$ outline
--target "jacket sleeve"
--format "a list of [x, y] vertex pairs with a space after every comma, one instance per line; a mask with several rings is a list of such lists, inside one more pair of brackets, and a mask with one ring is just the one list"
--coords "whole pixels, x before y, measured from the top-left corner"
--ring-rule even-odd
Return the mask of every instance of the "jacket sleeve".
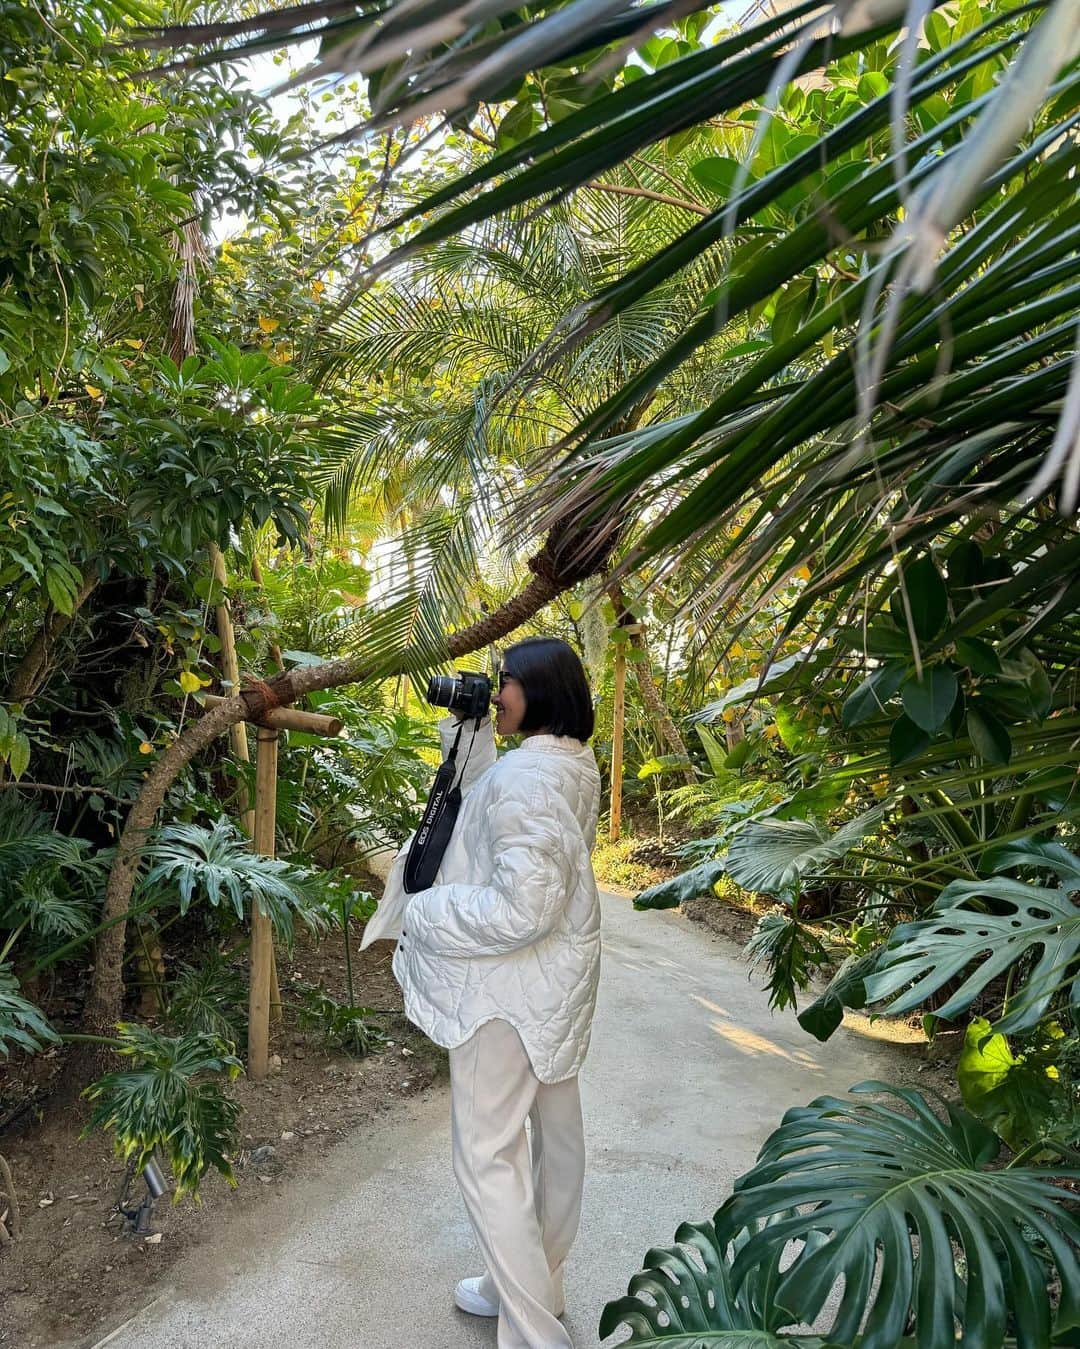
[[435, 885], [410, 897], [405, 917], [406, 937], [436, 955], [468, 957], [505, 954], [539, 941], [555, 927], [565, 904], [584, 839], [568, 806], [537, 776], [512, 783], [508, 792], [492, 802], [488, 819], [494, 868], [489, 884], [448, 883]]
[[[399, 848], [390, 869], [376, 912], [366, 926], [359, 945], [362, 951], [374, 940], [381, 938], [399, 939], [405, 905], [410, 897], [405, 894], [403, 884], [405, 860], [415, 832]], [[464, 765], [461, 788], [463, 797], [488, 767], [495, 763], [497, 756], [492, 721], [487, 717], [477, 730], [470, 749], [473, 727], [466, 725], [458, 750], [458, 763]], [[444, 762], [450, 751], [459, 726], [452, 714], [438, 723]]]

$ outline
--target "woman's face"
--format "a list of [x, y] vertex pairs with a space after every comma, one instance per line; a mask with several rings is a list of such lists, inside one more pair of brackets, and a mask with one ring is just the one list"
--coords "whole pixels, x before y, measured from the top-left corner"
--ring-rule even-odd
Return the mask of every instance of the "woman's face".
[[507, 736], [515, 734], [519, 729], [526, 712], [527, 705], [522, 684], [514, 677], [504, 671], [499, 674], [499, 690], [495, 699], [496, 715], [495, 729], [498, 735]]

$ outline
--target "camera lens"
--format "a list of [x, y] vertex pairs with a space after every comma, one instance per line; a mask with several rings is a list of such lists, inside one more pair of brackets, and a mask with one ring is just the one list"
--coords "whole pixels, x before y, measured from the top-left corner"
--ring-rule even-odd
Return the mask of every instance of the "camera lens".
[[429, 703], [438, 706], [451, 707], [458, 682], [456, 676], [437, 676], [430, 677], [426, 696]]

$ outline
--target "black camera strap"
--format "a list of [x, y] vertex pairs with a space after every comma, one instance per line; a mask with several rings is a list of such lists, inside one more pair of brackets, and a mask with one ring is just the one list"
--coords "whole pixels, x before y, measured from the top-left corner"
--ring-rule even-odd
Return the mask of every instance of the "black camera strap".
[[[420, 825], [411, 842], [405, 865], [403, 884], [405, 892], [411, 894], [430, 887], [434, 881], [454, 828], [461, 804], [460, 778], [457, 774], [457, 752], [464, 726], [462, 721], [447, 758], [437, 771]], [[473, 728], [473, 736], [461, 772], [463, 778], [478, 726], [477, 722]]]

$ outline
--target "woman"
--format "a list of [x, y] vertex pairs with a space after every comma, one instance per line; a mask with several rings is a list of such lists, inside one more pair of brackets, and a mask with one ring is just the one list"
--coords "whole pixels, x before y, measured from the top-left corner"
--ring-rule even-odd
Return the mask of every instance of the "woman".
[[[587, 744], [595, 722], [582, 662], [564, 641], [532, 637], [509, 648], [502, 659], [495, 729], [500, 736], [522, 735], [520, 747], [497, 759], [490, 721], [483, 721], [470, 748], [467, 724], [457, 758], [466, 762], [461, 810], [434, 885], [410, 896], [401, 889], [406, 845], [395, 860], [379, 910], [369, 923], [362, 943], [393, 934], [400, 918], [393, 970], [403, 990], [407, 1017], [450, 1053], [453, 1167], [488, 1268], [483, 1276], [462, 1279], [455, 1291], [456, 1306], [480, 1316], [498, 1316], [498, 1349], [573, 1349], [570, 1337], [557, 1318], [564, 1312], [563, 1271], [580, 1219], [585, 1153], [577, 1075], [587, 1054], [597, 990], [601, 947], [599, 902], [590, 859], [599, 811], [600, 781], [594, 754]], [[445, 755], [459, 728], [455, 717], [440, 723]], [[531, 1120], [531, 1151], [524, 1125]]]

